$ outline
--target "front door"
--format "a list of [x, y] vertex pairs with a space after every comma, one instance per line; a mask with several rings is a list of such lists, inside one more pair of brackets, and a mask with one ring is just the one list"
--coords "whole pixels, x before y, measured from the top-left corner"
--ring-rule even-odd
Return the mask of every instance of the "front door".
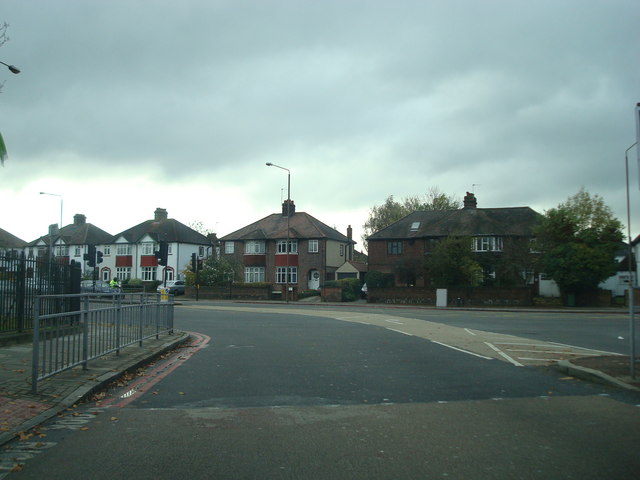
[[308, 279], [308, 289], [311, 290], [318, 290], [320, 286], [320, 274], [318, 270], [312, 270], [309, 272]]

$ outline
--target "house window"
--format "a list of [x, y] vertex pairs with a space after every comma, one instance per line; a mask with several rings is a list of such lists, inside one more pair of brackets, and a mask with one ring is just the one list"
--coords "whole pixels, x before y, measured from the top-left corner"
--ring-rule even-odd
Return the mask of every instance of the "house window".
[[297, 267], [288, 267], [289, 271], [288, 280], [286, 276], [287, 267], [277, 267], [276, 272], [276, 283], [282, 284], [284, 283], [293, 284], [297, 284]]
[[150, 242], [146, 242], [141, 244], [141, 255], [154, 255], [155, 248], [155, 244]]
[[265, 241], [246, 241], [245, 244], [245, 254], [252, 255], [259, 255], [265, 253]]
[[421, 223], [422, 222], [414, 222], [411, 224], [410, 231], [415, 232], [416, 232], [419, 230]]
[[205, 247], [203, 246], [199, 246], [198, 251], [198, 256], [200, 257], [204, 257], [205, 251]]
[[245, 267], [245, 283], [250, 283], [265, 282], [265, 267]]
[[69, 247], [65, 245], [60, 245], [55, 247], [55, 255], [58, 256], [69, 256]]
[[345, 252], [345, 246], [342, 244], [340, 244], [340, 255], [341, 257], [344, 256]]
[[[286, 246], [287, 244], [287, 240], [277, 240], [277, 254], [286, 254], [287, 250]], [[289, 239], [289, 253], [298, 254], [298, 246], [297, 239]]]
[[105, 245], [103, 248], [103, 255], [107, 256], [110, 255], [110, 245]]
[[225, 242], [225, 254], [233, 254], [235, 250], [234, 247], [234, 242], [230, 241], [226, 241], [228, 242]]
[[156, 272], [157, 268], [155, 267], [142, 267], [142, 280], [145, 281], [155, 281], [156, 279]]
[[388, 241], [387, 244], [387, 253], [391, 255], [398, 255], [402, 254], [402, 241]]
[[472, 241], [472, 248], [474, 252], [486, 252], [491, 251], [498, 252], [502, 251], [503, 247], [503, 241], [502, 237], [475, 237]]
[[318, 253], [319, 251], [319, 241], [316, 239], [312, 240], [309, 240], [308, 247], [308, 253]]
[[80, 257], [82, 254], [82, 247], [78, 246], [76, 246], [74, 250], [74, 256], [76, 257]]
[[131, 245], [129, 244], [118, 244], [117, 247], [117, 255], [121, 256], [126, 255], [131, 255]]
[[131, 279], [131, 267], [117, 267], [116, 270], [116, 278], [119, 280], [126, 280]]

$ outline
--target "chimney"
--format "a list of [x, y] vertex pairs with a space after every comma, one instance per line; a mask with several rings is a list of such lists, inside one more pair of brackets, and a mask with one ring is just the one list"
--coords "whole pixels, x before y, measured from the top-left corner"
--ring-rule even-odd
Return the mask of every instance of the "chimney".
[[467, 192], [465, 198], [464, 196], [463, 204], [464, 204], [463, 208], [466, 209], [473, 209], [477, 208], [477, 201], [475, 197], [474, 193], [471, 193]]
[[82, 214], [75, 214], [73, 218], [74, 218], [74, 225], [78, 226], [86, 224], [86, 216]]
[[282, 215], [286, 217], [288, 216], [292, 216], [295, 212], [295, 203], [291, 200], [285, 200], [282, 205]]
[[168, 216], [167, 210], [163, 208], [157, 208], [154, 213], [154, 220], [158, 222], [160, 221], [167, 220]]

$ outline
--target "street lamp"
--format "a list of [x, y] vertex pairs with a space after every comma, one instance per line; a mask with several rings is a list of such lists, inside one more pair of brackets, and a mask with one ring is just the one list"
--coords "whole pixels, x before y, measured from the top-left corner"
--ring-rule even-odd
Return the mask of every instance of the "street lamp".
[[287, 218], [287, 229], [286, 252], [286, 259], [285, 282], [285, 298], [287, 304], [289, 301], [289, 286], [290, 264], [289, 260], [290, 248], [290, 209], [291, 205], [290, 186], [290, 169], [274, 164], [268, 161], [265, 166], [274, 167], [287, 171], [288, 180], [287, 187], [287, 206], [286, 210]]
[[19, 74], [20, 72], [20, 70], [16, 67], [12, 65], [10, 65], [4, 62], [0, 61], [0, 64], [5, 65], [11, 72], [15, 74]]
[[[59, 229], [63, 228], [62, 227], [63, 209], [63, 196], [60, 194], [44, 192], [39, 192], [40, 195], [44, 195], [55, 196], [60, 198], [60, 218]], [[53, 252], [53, 234], [51, 230], [49, 231], [50, 239], [50, 259], [52, 258]]]
[[635, 330], [634, 307], [634, 286], [632, 266], [632, 259], [633, 251], [632, 247], [631, 226], [629, 182], [629, 176], [628, 153], [638, 143], [636, 142], [625, 150], [625, 166], [626, 188], [627, 216], [628, 238], [628, 259], [629, 281], [629, 313], [630, 349], [630, 374], [631, 378], [635, 378]]

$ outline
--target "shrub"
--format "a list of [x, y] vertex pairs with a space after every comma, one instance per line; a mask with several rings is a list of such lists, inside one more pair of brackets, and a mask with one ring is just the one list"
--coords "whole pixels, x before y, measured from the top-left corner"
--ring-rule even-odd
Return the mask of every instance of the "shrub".
[[386, 288], [394, 286], [394, 280], [393, 275], [374, 270], [367, 272], [365, 277], [365, 281], [368, 289], [375, 288]]

